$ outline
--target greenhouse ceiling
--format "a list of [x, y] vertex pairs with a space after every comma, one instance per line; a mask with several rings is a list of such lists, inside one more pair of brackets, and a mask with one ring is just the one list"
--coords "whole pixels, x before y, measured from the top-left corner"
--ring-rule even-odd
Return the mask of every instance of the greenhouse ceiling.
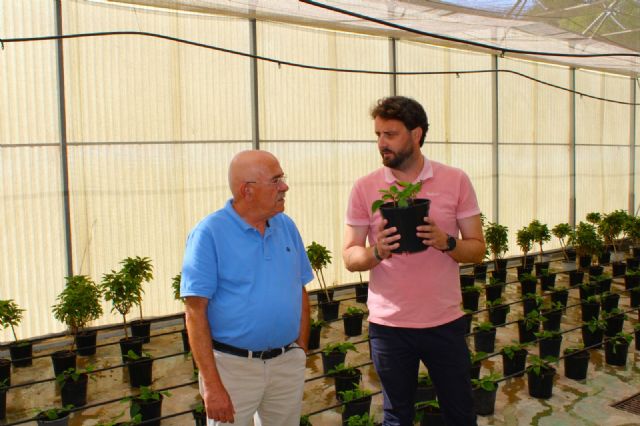
[[640, 0], [495, 0], [491, 1], [457, 0], [430, 1], [426, 0], [159, 0], [94, 0], [104, 3], [124, 3], [137, 6], [176, 10], [188, 13], [221, 14], [277, 21], [379, 35], [494, 53], [500, 55], [533, 59], [579, 68], [588, 68], [614, 72], [636, 77], [640, 76]]

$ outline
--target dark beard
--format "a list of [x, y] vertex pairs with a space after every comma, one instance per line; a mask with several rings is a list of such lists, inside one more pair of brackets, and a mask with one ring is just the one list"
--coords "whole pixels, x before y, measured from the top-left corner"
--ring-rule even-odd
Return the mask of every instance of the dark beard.
[[406, 150], [393, 153], [395, 155], [390, 158], [385, 158], [383, 154], [386, 152], [393, 152], [389, 150], [384, 151], [381, 153], [383, 165], [392, 169], [399, 169], [407, 159], [409, 159], [413, 154], [413, 146], [410, 145]]

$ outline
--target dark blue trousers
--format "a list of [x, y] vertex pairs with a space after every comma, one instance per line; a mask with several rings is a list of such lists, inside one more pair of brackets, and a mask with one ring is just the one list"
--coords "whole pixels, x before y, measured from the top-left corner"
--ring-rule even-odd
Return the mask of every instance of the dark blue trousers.
[[426, 366], [434, 385], [445, 421], [448, 426], [473, 426], [477, 424], [473, 404], [470, 376], [470, 354], [465, 340], [466, 320], [462, 317], [457, 320], [436, 327], [419, 329], [392, 327], [369, 323], [369, 332], [372, 360], [383, 387], [384, 405], [384, 419], [383, 426], [412, 426], [414, 418], [414, 401], [420, 360]]

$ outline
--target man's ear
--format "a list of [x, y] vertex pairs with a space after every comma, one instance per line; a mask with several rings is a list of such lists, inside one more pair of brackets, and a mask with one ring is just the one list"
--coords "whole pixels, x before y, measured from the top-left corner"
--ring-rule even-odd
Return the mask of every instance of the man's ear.
[[410, 131], [412, 140], [412, 142], [416, 143], [419, 145], [423, 130], [420, 126], [417, 126], [417, 127]]

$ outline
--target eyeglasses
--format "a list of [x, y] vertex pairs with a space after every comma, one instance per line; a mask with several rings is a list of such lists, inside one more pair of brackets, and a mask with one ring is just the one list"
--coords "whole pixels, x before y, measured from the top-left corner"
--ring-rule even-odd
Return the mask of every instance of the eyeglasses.
[[245, 181], [245, 183], [250, 184], [250, 183], [255, 184], [259, 184], [272, 185], [276, 187], [280, 186], [282, 184], [286, 184], [287, 178], [286, 174], [281, 176], [277, 177], [276, 177], [271, 180], [271, 181], [267, 182], [249, 181]]

